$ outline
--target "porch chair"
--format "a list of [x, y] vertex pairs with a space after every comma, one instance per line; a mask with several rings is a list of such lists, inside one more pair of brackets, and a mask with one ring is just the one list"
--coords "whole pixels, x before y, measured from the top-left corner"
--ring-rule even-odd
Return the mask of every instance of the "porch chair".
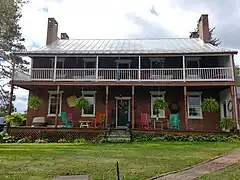
[[174, 130], [180, 130], [180, 123], [179, 114], [178, 113], [176, 114], [170, 114], [169, 121], [169, 129]]
[[103, 113], [99, 112], [97, 112], [96, 115], [96, 117], [94, 121], [93, 122], [93, 127], [96, 128], [97, 126], [98, 124], [101, 129], [103, 127], [102, 123], [102, 119]]
[[147, 113], [143, 112], [141, 112], [140, 117], [140, 123], [139, 121], [141, 128], [145, 128], [149, 129], [150, 127], [149, 123], [148, 122]]
[[61, 112], [61, 116], [60, 120], [62, 127], [67, 128], [71, 127], [70, 126], [69, 120], [70, 121], [67, 116], [66, 112]]

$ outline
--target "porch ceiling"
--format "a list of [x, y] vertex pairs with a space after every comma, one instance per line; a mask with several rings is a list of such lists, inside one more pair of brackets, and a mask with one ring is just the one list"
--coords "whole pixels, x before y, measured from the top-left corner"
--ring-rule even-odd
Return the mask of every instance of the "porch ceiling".
[[209, 43], [204, 43], [201, 39], [197, 38], [155, 38], [153, 39], [80, 39], [62, 40], [58, 40], [52, 44], [43, 47], [37, 50], [33, 51], [19, 52], [15, 54], [34, 56], [32, 55], [67, 55], [65, 54], [74, 55], [107, 55], [111, 55], [115, 54], [122, 55], [135, 55], [166, 54], [207, 54], [226, 53], [235, 54], [238, 52], [231, 50], [213, 46]]

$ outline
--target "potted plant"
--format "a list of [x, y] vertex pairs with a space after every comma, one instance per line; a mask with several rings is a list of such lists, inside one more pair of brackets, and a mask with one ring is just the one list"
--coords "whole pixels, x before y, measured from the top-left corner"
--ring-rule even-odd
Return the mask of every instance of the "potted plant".
[[90, 107], [90, 105], [87, 99], [83, 96], [82, 96], [76, 99], [76, 107], [80, 109], [85, 109]]
[[10, 115], [5, 116], [6, 121], [10, 123], [11, 125], [16, 126], [22, 125], [22, 124], [25, 120], [24, 114], [23, 116], [21, 113], [15, 113], [17, 112], [13, 113]]
[[219, 126], [222, 131], [226, 132], [230, 132], [230, 129], [231, 131], [234, 127], [235, 129], [236, 123], [232, 118], [228, 117], [223, 117], [225, 118], [222, 118], [220, 122], [220, 126]]
[[28, 104], [29, 108], [34, 109], [32, 110], [36, 110], [35, 111], [40, 109], [41, 101], [39, 97], [37, 96], [31, 96], [29, 99]]
[[158, 114], [158, 116], [157, 119], [160, 115], [160, 110], [163, 110], [167, 108], [168, 107], [168, 103], [164, 101], [164, 99], [159, 97], [154, 101], [153, 106], [156, 110], [157, 108]]
[[219, 105], [219, 104], [216, 99], [212, 98], [206, 98], [202, 101], [201, 105], [202, 111], [207, 112], [218, 112], [219, 108], [220, 108]]

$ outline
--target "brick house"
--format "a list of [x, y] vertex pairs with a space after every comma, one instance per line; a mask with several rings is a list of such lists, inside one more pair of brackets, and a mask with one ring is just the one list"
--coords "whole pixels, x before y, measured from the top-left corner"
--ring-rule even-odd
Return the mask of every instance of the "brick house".
[[[78, 127], [80, 121], [92, 121], [96, 116], [96, 112], [103, 112], [106, 116], [106, 122], [113, 127], [126, 126], [130, 121], [133, 128], [140, 128], [141, 113], [146, 112], [151, 125], [157, 115], [156, 111], [153, 106], [153, 102], [157, 96], [163, 97], [168, 104], [175, 103], [179, 106], [180, 129], [192, 131], [215, 131], [221, 117], [230, 116], [237, 119], [236, 93], [234, 71], [234, 56], [238, 52], [213, 46], [209, 42], [209, 28], [208, 15], [201, 15], [198, 23], [199, 31], [199, 38], [194, 38], [194, 34], [187, 38], [128, 39], [70, 39], [66, 33], [61, 33], [61, 39], [58, 38], [58, 22], [53, 18], [48, 18], [47, 38], [46, 45], [38, 50], [16, 53], [22, 56], [27, 56], [31, 58], [31, 69], [27, 72], [17, 70], [14, 79], [14, 85], [29, 90], [29, 97], [38, 96], [42, 101], [40, 109], [36, 111], [28, 108], [27, 115], [27, 125], [31, 125], [33, 118], [46, 116], [48, 126], [56, 124], [56, 117], [59, 117], [58, 112], [73, 113], [73, 126]], [[87, 111], [68, 106], [67, 98], [74, 95], [79, 96], [83, 93], [91, 106]], [[200, 105], [202, 100], [208, 97], [214, 97], [220, 104], [220, 112], [212, 113], [202, 112]], [[160, 117], [164, 122], [164, 128], [166, 128], [170, 112], [168, 108], [160, 112]], [[228, 108], [231, 103], [233, 108]]]

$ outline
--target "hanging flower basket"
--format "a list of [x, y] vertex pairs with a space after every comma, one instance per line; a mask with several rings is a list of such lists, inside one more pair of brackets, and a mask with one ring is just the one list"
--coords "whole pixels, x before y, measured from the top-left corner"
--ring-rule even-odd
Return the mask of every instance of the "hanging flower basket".
[[154, 101], [153, 106], [154, 108], [159, 110], [163, 110], [167, 108], [168, 107], [168, 103], [164, 101], [165, 100], [159, 97]]
[[201, 105], [202, 111], [207, 112], [218, 112], [220, 107], [219, 108], [219, 104], [216, 99], [212, 98], [206, 98], [202, 101]]
[[77, 98], [76, 102], [76, 106], [74, 106], [80, 109], [85, 109], [90, 107], [90, 105], [87, 99], [83, 96], [82, 96], [78, 98]]
[[29, 108], [35, 110], [35, 111], [40, 109], [41, 101], [39, 97], [37, 96], [31, 96], [28, 101], [28, 104]]

